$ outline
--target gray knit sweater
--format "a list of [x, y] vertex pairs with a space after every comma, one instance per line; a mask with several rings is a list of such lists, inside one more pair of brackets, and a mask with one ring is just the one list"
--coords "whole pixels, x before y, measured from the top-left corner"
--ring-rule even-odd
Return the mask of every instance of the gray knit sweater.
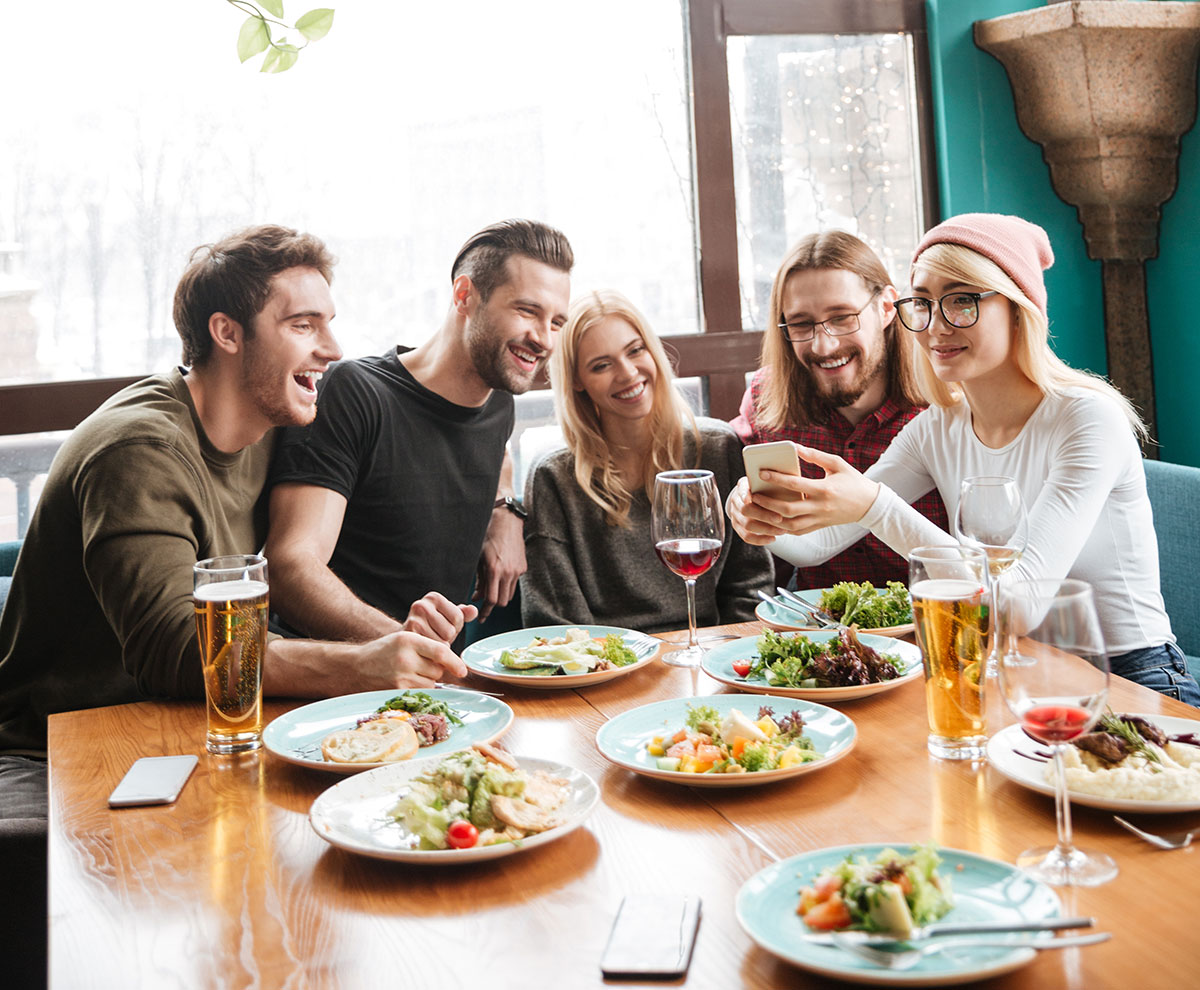
[[[687, 628], [685, 583], [657, 559], [651, 534], [651, 505], [645, 490], [634, 493], [627, 529], [607, 524], [602, 509], [582, 491], [574, 476], [574, 455], [563, 448], [545, 456], [535, 465], [526, 483], [524, 499], [530, 514], [524, 528], [528, 569], [521, 579], [522, 619], [526, 626], [549, 624], [608, 624], [650, 632]], [[753, 619], [757, 601], [754, 591], [771, 586], [773, 571], [768, 550], [743, 543], [727, 522], [724, 546], [719, 560], [696, 584], [697, 622], [699, 626]], [[701, 417], [701, 467], [713, 472], [723, 502], [742, 474], [741, 441], [726, 423]], [[683, 467], [692, 465], [691, 432], [687, 432]]]

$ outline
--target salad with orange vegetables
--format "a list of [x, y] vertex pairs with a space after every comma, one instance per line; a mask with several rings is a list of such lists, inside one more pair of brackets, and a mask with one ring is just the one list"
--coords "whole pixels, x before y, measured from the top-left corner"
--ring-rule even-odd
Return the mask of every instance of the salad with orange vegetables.
[[761, 707], [755, 720], [739, 710], [732, 710], [723, 718], [713, 706], [689, 706], [684, 727], [673, 734], [653, 737], [647, 745], [648, 754], [656, 758], [657, 769], [687, 773], [744, 773], [783, 769], [823, 758], [804, 734], [803, 716], [798, 710], [777, 718], [770, 707]]
[[797, 912], [810, 928], [826, 931], [850, 928], [908, 935], [916, 925], [925, 925], [945, 915], [953, 905], [950, 878], [936, 872], [941, 860], [933, 844], [915, 845], [908, 856], [888, 847], [871, 860], [861, 855], [850, 855], [842, 862], [826, 868], [807, 886], [801, 890]]

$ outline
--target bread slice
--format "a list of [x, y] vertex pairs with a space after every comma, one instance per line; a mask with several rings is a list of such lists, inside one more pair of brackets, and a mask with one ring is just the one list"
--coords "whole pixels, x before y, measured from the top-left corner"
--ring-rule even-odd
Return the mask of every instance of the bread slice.
[[387, 718], [369, 722], [355, 729], [335, 732], [324, 738], [321, 744], [322, 753], [327, 761], [343, 763], [374, 763], [395, 762], [409, 759], [417, 752], [419, 745], [418, 735], [407, 720]]

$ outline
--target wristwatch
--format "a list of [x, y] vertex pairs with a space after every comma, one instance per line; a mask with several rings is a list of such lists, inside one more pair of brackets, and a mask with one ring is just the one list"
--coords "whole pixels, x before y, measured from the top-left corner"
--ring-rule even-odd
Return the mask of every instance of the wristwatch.
[[523, 520], [527, 517], [527, 511], [523, 506], [520, 501], [513, 496], [507, 496], [500, 498], [496, 498], [492, 509], [505, 508]]

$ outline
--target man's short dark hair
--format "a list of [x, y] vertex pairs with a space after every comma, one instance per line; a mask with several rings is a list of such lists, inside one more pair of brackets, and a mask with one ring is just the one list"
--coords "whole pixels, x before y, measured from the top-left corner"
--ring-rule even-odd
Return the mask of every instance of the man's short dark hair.
[[493, 291], [508, 280], [506, 262], [511, 255], [523, 256], [569, 274], [574, 264], [573, 252], [565, 235], [556, 229], [540, 222], [521, 219], [509, 219], [488, 226], [469, 238], [460, 249], [453, 263], [451, 274], [452, 281], [461, 275], [469, 276], [483, 302], [487, 301]]
[[312, 235], [277, 225], [258, 225], [239, 231], [213, 244], [200, 246], [192, 252], [188, 267], [179, 281], [174, 298], [173, 318], [183, 343], [183, 363], [189, 366], [204, 365], [213, 350], [208, 321], [214, 313], [224, 313], [242, 326], [245, 338], [252, 338], [254, 331], [254, 318], [264, 307], [271, 291], [271, 281], [275, 275], [294, 267], [314, 268], [330, 283], [336, 261], [321, 240]]

